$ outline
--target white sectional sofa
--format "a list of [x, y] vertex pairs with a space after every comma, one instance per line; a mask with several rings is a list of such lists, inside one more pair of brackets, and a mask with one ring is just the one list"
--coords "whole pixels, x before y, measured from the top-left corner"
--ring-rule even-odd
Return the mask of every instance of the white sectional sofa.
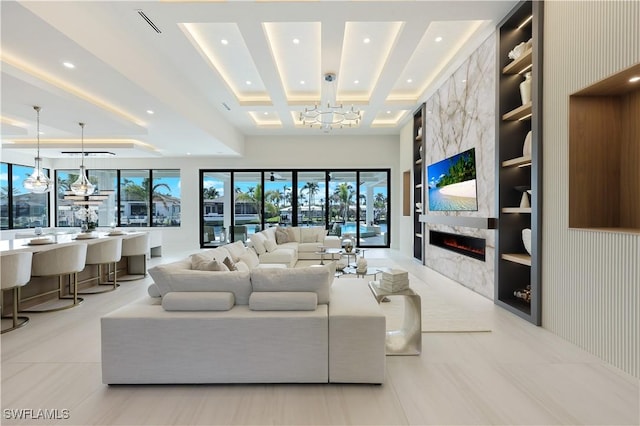
[[108, 314], [101, 319], [102, 363], [103, 383], [108, 384], [179, 383], [383, 383], [385, 376], [385, 317], [363, 279], [334, 279], [334, 270], [330, 265], [301, 268], [254, 268], [248, 271], [232, 271], [218, 272], [190, 269], [193, 258], [149, 269], [159, 296], [142, 299]]
[[[251, 235], [249, 245], [254, 248], [258, 255], [261, 264], [284, 264], [292, 268], [298, 260], [320, 260], [322, 256], [319, 252], [321, 247], [332, 248], [341, 248], [341, 241], [338, 236], [327, 236], [327, 230], [322, 227], [273, 227]], [[327, 260], [329, 259], [329, 255], [324, 255]]]

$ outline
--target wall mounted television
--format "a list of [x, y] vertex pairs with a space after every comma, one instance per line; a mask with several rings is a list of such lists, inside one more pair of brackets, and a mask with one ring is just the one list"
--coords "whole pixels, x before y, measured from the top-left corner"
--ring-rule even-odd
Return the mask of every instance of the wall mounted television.
[[478, 211], [476, 177], [475, 147], [428, 166], [427, 171], [429, 211]]

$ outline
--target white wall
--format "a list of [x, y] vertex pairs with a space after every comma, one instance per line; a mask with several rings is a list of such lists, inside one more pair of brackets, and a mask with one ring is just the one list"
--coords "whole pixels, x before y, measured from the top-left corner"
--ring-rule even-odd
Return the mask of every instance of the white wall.
[[[199, 170], [220, 168], [247, 169], [293, 168], [297, 169], [314, 168], [390, 168], [392, 184], [391, 231], [391, 245], [395, 248], [399, 246], [398, 224], [401, 213], [401, 174], [398, 170], [399, 146], [399, 139], [397, 135], [383, 136], [353, 137], [328, 135], [306, 136], [302, 139], [297, 137], [267, 137], [257, 136], [247, 137], [245, 145], [245, 156], [241, 158], [198, 157], [134, 159], [91, 159], [84, 162], [88, 168], [148, 169], [153, 168], [181, 169], [182, 224], [180, 228], [163, 229], [163, 246], [170, 250], [196, 250], [199, 246]], [[54, 168], [78, 168], [78, 159], [57, 159], [53, 162]]]
[[568, 105], [569, 95], [640, 61], [640, 2], [611, 2], [607, 1], [577, 2], [545, 2], [544, 38], [543, 163], [542, 306], [542, 326], [582, 347], [632, 375], [640, 378], [640, 235], [568, 229]]

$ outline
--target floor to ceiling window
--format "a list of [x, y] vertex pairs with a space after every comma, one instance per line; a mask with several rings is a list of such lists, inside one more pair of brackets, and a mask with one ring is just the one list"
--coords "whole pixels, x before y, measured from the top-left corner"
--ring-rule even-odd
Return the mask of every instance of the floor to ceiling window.
[[271, 172], [264, 172], [264, 213], [265, 217], [264, 221], [265, 227], [278, 226], [289, 226], [293, 223], [292, 208], [292, 177], [293, 173], [290, 171], [273, 171]]
[[[38, 227], [49, 227], [49, 193], [44, 193], [40, 194], [28, 192], [23, 186], [23, 181], [33, 173], [33, 166], [24, 166], [15, 164], [1, 163], [0, 178], [0, 185], [2, 193], [1, 216], [1, 229], [20, 229]], [[49, 173], [48, 169], [43, 169], [45, 174]]]
[[254, 233], [271, 226], [322, 226], [332, 235], [347, 236], [357, 241], [360, 247], [389, 247], [389, 235], [390, 169], [372, 170], [274, 170], [270, 171], [248, 170], [201, 170], [201, 247], [212, 247], [222, 244], [226, 241], [246, 241]]
[[299, 171], [297, 174], [297, 197], [298, 201], [297, 216], [297, 226], [321, 226], [325, 227], [326, 223], [325, 216], [326, 182], [326, 171]]

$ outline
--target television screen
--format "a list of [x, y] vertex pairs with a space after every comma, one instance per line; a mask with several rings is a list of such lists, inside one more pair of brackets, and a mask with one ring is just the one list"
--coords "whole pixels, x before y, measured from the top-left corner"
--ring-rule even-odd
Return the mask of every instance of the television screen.
[[468, 150], [428, 166], [427, 171], [428, 191], [429, 211], [474, 211], [478, 210], [476, 190], [475, 148]]

